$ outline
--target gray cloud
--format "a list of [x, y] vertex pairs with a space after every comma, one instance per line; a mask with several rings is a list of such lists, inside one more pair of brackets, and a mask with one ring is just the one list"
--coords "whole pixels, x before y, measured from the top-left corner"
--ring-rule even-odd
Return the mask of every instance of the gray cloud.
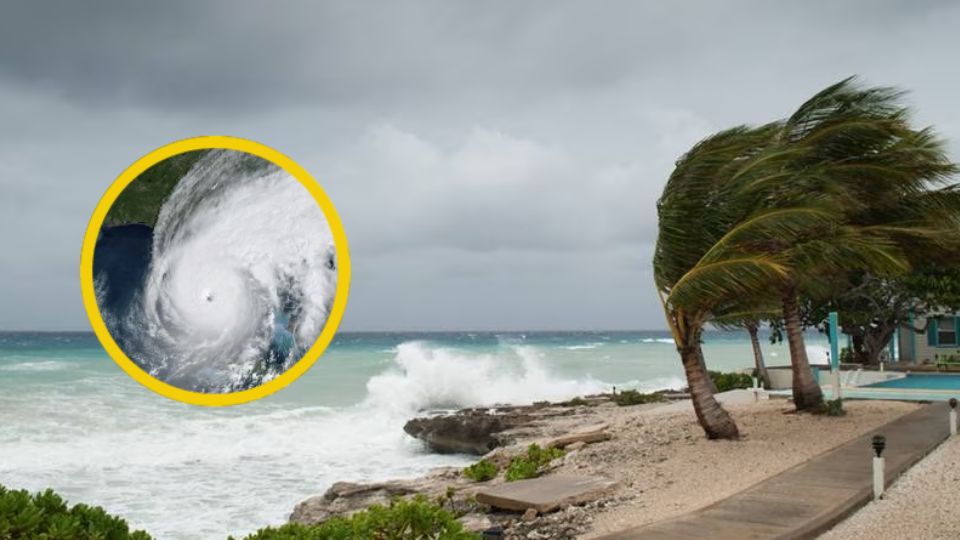
[[355, 277], [345, 328], [662, 328], [650, 275], [649, 258], [657, 228], [654, 203], [676, 157], [706, 133], [737, 123], [761, 122], [784, 115], [815, 90], [852, 73], [860, 74], [866, 82], [907, 87], [920, 124], [933, 124], [960, 150], [960, 110], [954, 105], [960, 74], [955, 57], [960, 8], [951, 2], [863, 2], [837, 3], [707, 2], [329, 2], [10, 3], [0, 20], [0, 238], [0, 328], [86, 328], [77, 276], [80, 242], [91, 211], [110, 182], [140, 155], [171, 140], [202, 134], [229, 134], [256, 139], [284, 151], [314, 173], [338, 206], [351, 240]]

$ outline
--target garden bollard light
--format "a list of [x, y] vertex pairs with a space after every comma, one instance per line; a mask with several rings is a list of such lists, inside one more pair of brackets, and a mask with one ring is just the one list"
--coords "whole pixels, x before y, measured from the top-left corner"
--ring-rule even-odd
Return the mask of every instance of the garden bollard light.
[[872, 440], [872, 446], [876, 454], [873, 460], [873, 484], [874, 500], [881, 498], [884, 490], [884, 459], [882, 456], [885, 446], [885, 437], [881, 435], [875, 435]]
[[957, 410], [956, 410], [958, 402], [956, 398], [952, 398], [948, 401], [951, 408], [949, 415], [950, 436], [953, 436], [957, 434]]

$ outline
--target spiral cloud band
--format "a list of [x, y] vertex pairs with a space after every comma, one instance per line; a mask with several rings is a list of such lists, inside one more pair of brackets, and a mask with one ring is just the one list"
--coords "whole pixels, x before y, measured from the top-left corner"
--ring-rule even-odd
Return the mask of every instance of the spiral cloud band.
[[100, 307], [111, 333], [130, 358], [151, 375], [180, 388], [209, 393], [233, 392], [255, 387], [279, 375], [292, 366], [317, 339], [326, 323], [336, 289], [336, 258], [332, 234], [323, 213], [304, 186], [280, 168], [257, 157], [242, 152], [219, 150], [207, 153], [189, 169], [163, 203], [152, 236], [148, 262], [127, 303], [117, 306], [101, 300], [113, 285], [110, 272], [102, 271], [95, 276]]

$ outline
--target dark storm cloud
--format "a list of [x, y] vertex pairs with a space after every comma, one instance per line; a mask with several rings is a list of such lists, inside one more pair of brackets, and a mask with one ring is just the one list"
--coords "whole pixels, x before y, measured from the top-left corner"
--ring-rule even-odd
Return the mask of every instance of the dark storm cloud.
[[0, 328], [85, 328], [75, 271], [79, 248], [89, 214], [111, 180], [137, 157], [175, 138], [217, 133], [250, 137], [281, 149], [314, 173], [337, 204], [351, 240], [356, 277], [345, 325], [351, 328], [455, 328], [662, 327], [650, 277], [649, 259], [656, 233], [655, 201], [676, 157], [709, 132], [738, 123], [758, 123], [788, 114], [801, 100], [825, 85], [856, 72], [868, 83], [906, 87], [920, 123], [933, 124], [959, 148], [960, 110], [954, 104], [960, 77], [956, 56], [960, 6], [950, 2], [851, 1], [847, 2], [434, 2], [16, 2], [4, 4], [0, 22]]
[[[691, 70], [710, 77], [722, 70], [755, 65], [765, 70], [779, 68], [814, 51], [833, 49], [838, 55], [854, 47], [864, 32], [894, 31], [946, 6], [938, 3], [852, 2], [832, 3], [688, 2], [516, 2], [495, 4], [471, 2], [220, 2], [16, 2], [6, 5], [0, 24], [0, 50], [6, 51], [1, 72], [6, 81], [43, 88], [80, 101], [107, 106], [123, 103], [174, 109], [215, 109], [237, 113], [236, 107], [377, 101], [380, 106], [442, 92], [497, 95], [491, 99], [501, 101], [601, 87], [638, 76], [689, 75]], [[841, 32], [840, 41], [817, 38]], [[777, 50], [787, 44], [797, 44], [797, 50]], [[821, 63], [830, 58], [807, 57]]]

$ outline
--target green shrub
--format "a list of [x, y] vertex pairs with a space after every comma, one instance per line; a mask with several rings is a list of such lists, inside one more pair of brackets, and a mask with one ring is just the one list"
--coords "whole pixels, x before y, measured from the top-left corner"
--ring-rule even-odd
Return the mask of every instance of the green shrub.
[[839, 358], [840, 363], [854, 363], [854, 357], [852, 349], [848, 347], [843, 347], [840, 352], [840, 360]]
[[495, 477], [498, 473], [498, 467], [493, 463], [485, 459], [483, 459], [478, 462], [466, 467], [463, 471], [464, 476], [476, 482], [481, 482], [489, 480]]
[[554, 448], [543, 449], [538, 444], [531, 444], [528, 448], [526, 453], [512, 458], [506, 470], [506, 480], [507, 482], [538, 477], [550, 462], [564, 455], [564, 451], [560, 449]]
[[578, 396], [569, 400], [557, 403], [557, 405], [562, 406], [568, 407], [577, 406], [586, 406], [590, 404], [587, 400], [582, 397]]
[[709, 375], [717, 388], [717, 392], [723, 392], [735, 389], [745, 389], [752, 388], [753, 384], [753, 380], [750, 375], [743, 373], [727, 373], [708, 371]]
[[33, 495], [24, 490], [10, 491], [0, 484], [0, 539], [75, 540], [151, 540], [150, 536], [142, 531], [130, 531], [128, 525], [123, 519], [109, 515], [102, 508], [79, 504], [69, 507], [63, 499], [51, 490]]
[[335, 517], [317, 525], [290, 524], [262, 529], [246, 537], [245, 540], [355, 540], [366, 539], [389, 540], [479, 540], [479, 536], [464, 529], [455, 516], [440, 506], [429, 502], [426, 497], [419, 495], [411, 499], [396, 499], [387, 506], [375, 505], [347, 517]]
[[663, 401], [663, 395], [660, 393], [642, 393], [636, 390], [624, 390], [612, 396], [612, 400], [619, 406], [627, 406], [658, 402]]
[[837, 398], [837, 399], [825, 401], [821, 405], [820, 414], [833, 417], [845, 416], [846, 412], [843, 408], [842, 398]]

